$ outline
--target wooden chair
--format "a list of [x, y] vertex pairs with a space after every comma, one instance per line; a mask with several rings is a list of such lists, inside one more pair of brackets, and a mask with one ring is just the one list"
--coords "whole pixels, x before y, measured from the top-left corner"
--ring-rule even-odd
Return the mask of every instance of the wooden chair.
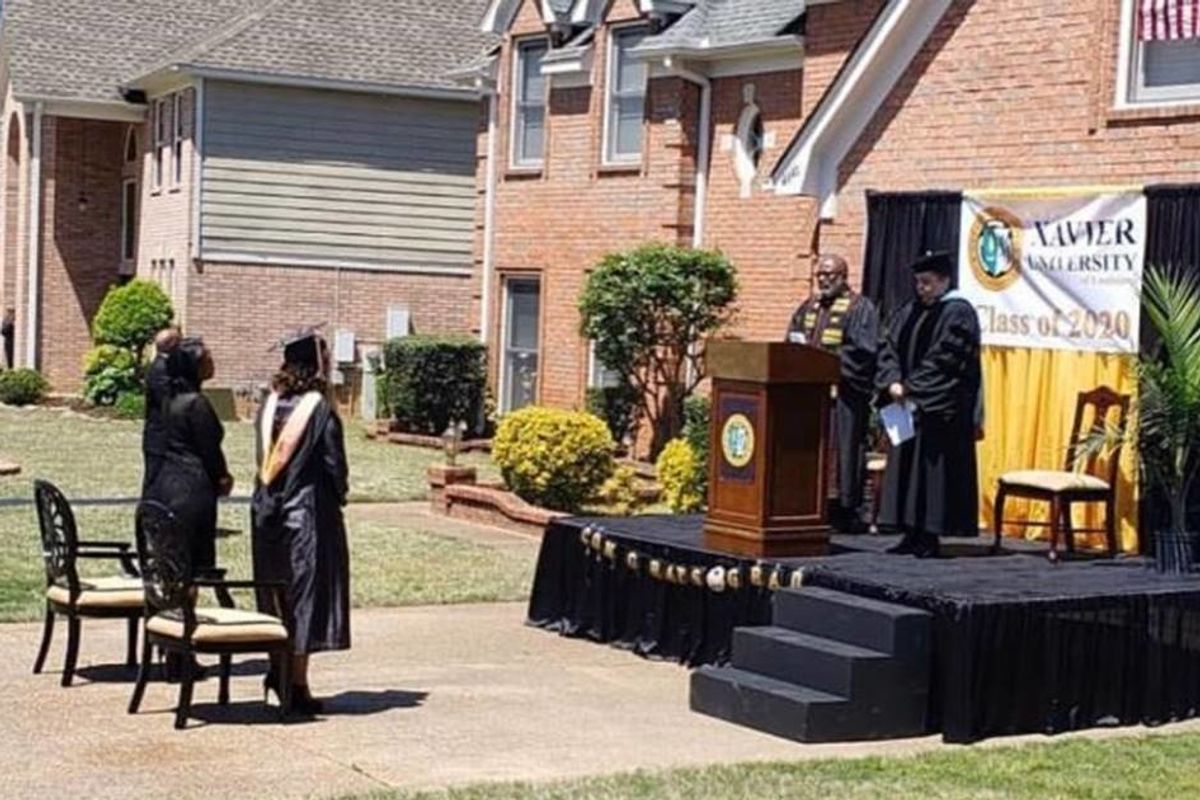
[[[43, 635], [33, 668], [35, 674], [41, 673], [51, 641], [56, 616], [65, 616], [68, 627], [68, 638], [61, 683], [64, 687], [72, 685], [80, 644], [82, 618], [114, 618], [127, 620], [128, 636], [126, 663], [131, 668], [136, 666], [138, 623], [143, 614], [144, 594], [129, 542], [80, 540], [72, 509], [60, 490], [47, 481], [39, 480], [34, 482], [34, 496], [39, 525], [46, 581], [45, 594], [45, 613]], [[122, 573], [100, 577], [80, 577], [76, 567], [80, 559], [114, 560], [120, 563]]]
[[[136, 528], [139, 561], [145, 592], [144, 640], [140, 671], [127, 712], [132, 714], [138, 711], [149, 676], [151, 647], [180, 654], [182, 663], [191, 664], [194, 654], [217, 654], [220, 662], [219, 704], [228, 704], [232, 655], [265, 652], [280, 664], [281, 719], [290, 712], [292, 636], [284, 620], [288, 619], [284, 584], [280, 582], [231, 581], [218, 576], [221, 571], [207, 572], [201, 576], [193, 575], [188, 546], [178, 531], [177, 519], [167, 507], [155, 501], [143, 501], [138, 507]], [[277, 616], [237, 609], [229, 589], [265, 589], [272, 597]], [[195, 676], [190, 669], [185, 669], [181, 681], [174, 725], [178, 729], [185, 727], [190, 712]], [[198, 590], [209, 589], [216, 595], [218, 606], [196, 606]]]
[[1105, 524], [1103, 528], [1082, 528], [1077, 532], [1105, 532], [1109, 556], [1117, 553], [1115, 499], [1121, 447], [1119, 441], [1110, 454], [1106, 473], [1103, 477], [1095, 475], [1100, 453], [1092, 452], [1081, 466], [1078, 450], [1086, 434], [1081, 430], [1086, 407], [1092, 406], [1096, 412], [1089, 432], [1103, 432], [1110, 409], [1118, 410], [1117, 427], [1123, 429], [1128, 416], [1130, 396], [1117, 393], [1104, 385], [1089, 392], [1079, 392], [1064, 470], [1026, 470], [1007, 472], [999, 478], [995, 506], [993, 550], [1000, 550], [1005, 503], [1009, 496], [1050, 503], [1049, 522], [1025, 521], [1021, 524], [1050, 527], [1049, 559], [1056, 560], [1060, 527], [1065, 533], [1067, 550], [1073, 552], [1075, 530], [1072, 525], [1071, 508], [1074, 503], [1105, 503]]

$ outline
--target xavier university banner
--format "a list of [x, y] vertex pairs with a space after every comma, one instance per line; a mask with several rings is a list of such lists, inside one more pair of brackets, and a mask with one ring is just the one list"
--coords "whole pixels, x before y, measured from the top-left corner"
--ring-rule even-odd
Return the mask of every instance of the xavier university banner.
[[1045, 193], [965, 194], [962, 201], [959, 264], [959, 290], [978, 310], [984, 344], [1010, 347], [1118, 353], [1137, 352], [1146, 227], [1146, 201], [1141, 191], [1067, 194], [1057, 189]]

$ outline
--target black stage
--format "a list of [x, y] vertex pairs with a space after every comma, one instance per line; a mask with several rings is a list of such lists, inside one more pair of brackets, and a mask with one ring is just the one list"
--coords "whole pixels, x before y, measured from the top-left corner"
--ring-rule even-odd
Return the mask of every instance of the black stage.
[[[1200, 704], [1200, 576], [1162, 576], [1140, 558], [1066, 561], [1056, 565], [1021, 543], [994, 557], [982, 540], [946, 540], [940, 559], [923, 560], [881, 552], [897, 540], [886, 536], [834, 536], [834, 554], [824, 557], [763, 560], [786, 586], [794, 569], [803, 568], [803, 583], [927, 610], [935, 616], [930, 729], [942, 731], [947, 741], [963, 742], [1003, 734], [1064, 731], [1103, 725], [1163, 723], [1196, 715]], [[630, 518], [571, 518], [551, 523], [543, 539], [529, 610], [529, 624], [628, 648], [644, 656], [676, 660], [689, 665], [727, 661], [733, 627], [771, 623], [770, 589], [748, 585], [722, 591], [650, 577], [648, 560], [691, 567], [740, 566], [744, 575], [757, 562], [703, 547], [700, 516], [650, 516]], [[591, 524], [613, 543], [607, 556], [582, 544], [580, 532]], [[634, 570], [625, 561], [631, 551], [640, 556]]]

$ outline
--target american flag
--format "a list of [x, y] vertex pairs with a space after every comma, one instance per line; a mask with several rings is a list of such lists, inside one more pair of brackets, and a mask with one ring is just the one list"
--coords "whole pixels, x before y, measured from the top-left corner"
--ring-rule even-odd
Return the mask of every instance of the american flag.
[[1145, 41], [1192, 39], [1200, 38], [1200, 0], [1138, 0], [1138, 32], [1140, 40]]

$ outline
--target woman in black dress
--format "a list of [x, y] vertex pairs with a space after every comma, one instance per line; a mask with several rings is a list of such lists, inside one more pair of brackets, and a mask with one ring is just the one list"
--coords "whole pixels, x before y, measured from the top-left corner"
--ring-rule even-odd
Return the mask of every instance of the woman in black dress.
[[[311, 329], [305, 329], [284, 339], [284, 364], [273, 380], [272, 391], [260, 410], [256, 431], [258, 473], [252, 505], [254, 579], [286, 583], [294, 653], [291, 694], [295, 708], [304, 714], [320, 713], [322, 704], [313, 698], [308, 688], [308, 659], [313, 652], [348, 649], [350, 645], [348, 546], [342, 512], [348, 488], [342, 425], [336, 412], [326, 397], [328, 350], [324, 340]], [[264, 686], [279, 693], [277, 664], [273, 664]], [[259, 609], [266, 613], [276, 613], [267, 594], [259, 595]]]
[[233, 484], [221, 447], [224, 434], [223, 427], [209, 401], [200, 391], [201, 384], [213, 375], [213, 360], [200, 339], [183, 339], [167, 358], [168, 389], [162, 410], [166, 450], [162, 466], [149, 488], [148, 496], [166, 505], [175, 514], [191, 555], [192, 570], [198, 571], [214, 567], [218, 497], [230, 494]]

